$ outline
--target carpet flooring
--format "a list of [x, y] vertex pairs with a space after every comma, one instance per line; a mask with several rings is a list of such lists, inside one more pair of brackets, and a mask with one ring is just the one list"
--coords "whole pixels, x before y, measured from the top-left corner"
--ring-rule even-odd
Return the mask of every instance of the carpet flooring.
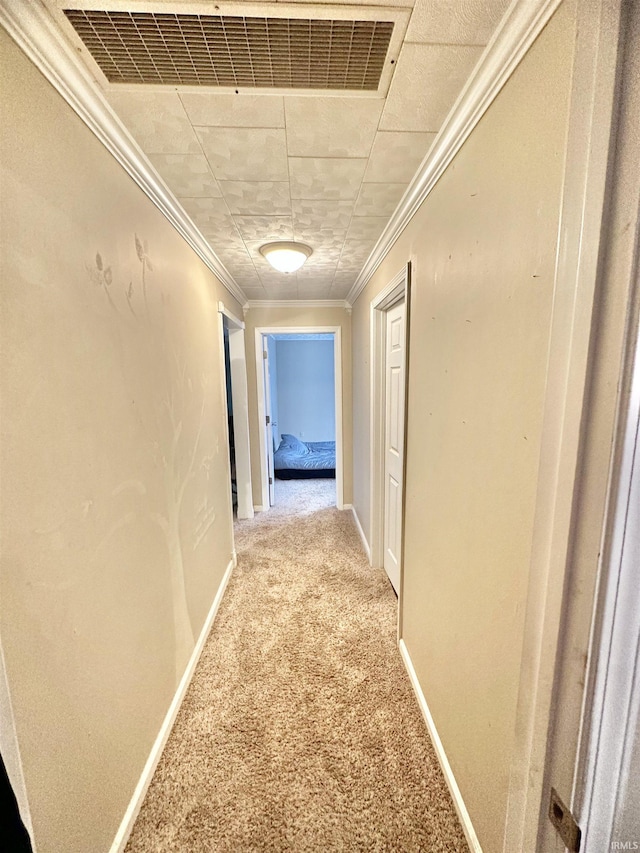
[[467, 845], [396, 646], [396, 598], [383, 572], [369, 568], [350, 512], [336, 510], [334, 480], [277, 482], [276, 507], [236, 526], [238, 561], [209, 638], [126, 848], [129, 853], [156, 851], [275, 851], [429, 851], [433, 853], [467, 853]]

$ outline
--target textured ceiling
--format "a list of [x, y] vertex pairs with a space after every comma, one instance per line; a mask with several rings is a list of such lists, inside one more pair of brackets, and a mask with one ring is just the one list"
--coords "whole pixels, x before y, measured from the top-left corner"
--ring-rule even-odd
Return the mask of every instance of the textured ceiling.
[[[342, 299], [347, 294], [507, 7], [507, 0], [395, 0], [386, 6], [411, 11], [407, 32], [397, 57], [387, 95], [272, 94], [262, 90], [240, 89], [238, 94], [207, 87], [153, 87], [100, 83], [109, 102], [249, 299]], [[303, 269], [290, 275], [274, 272], [257, 250], [263, 243], [278, 240], [302, 240], [314, 249]], [[251, 13], [279, 14], [280, 3], [250, 3]], [[190, 11], [195, 4], [178, 1], [162, 4], [163, 9]], [[63, 27], [60, 2], [49, 4]], [[130, 3], [131, 7], [155, 8], [152, 3]], [[293, 5], [309, 10], [310, 4], [303, 0]], [[220, 4], [221, 13], [228, 14], [226, 5]], [[69, 24], [64, 31], [74, 38]]]

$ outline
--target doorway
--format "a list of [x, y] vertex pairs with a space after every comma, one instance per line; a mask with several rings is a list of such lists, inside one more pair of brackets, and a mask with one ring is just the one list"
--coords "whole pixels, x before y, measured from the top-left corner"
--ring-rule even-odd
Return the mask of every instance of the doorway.
[[384, 569], [401, 602], [405, 466], [406, 394], [408, 339], [407, 313], [410, 276], [409, 263], [371, 303], [371, 377], [371, 476], [372, 494], [371, 517], [371, 566]]
[[277, 500], [278, 484], [281, 490], [294, 480], [306, 481], [335, 478], [335, 505], [343, 509], [342, 365], [340, 327], [263, 327], [255, 329], [256, 367], [260, 435], [261, 509], [269, 509]]
[[246, 372], [246, 359], [244, 333], [244, 323], [237, 318], [220, 301], [219, 306], [224, 376], [223, 377], [228, 416], [228, 432], [230, 459], [230, 487], [234, 512], [239, 520], [254, 517], [251, 480], [248, 405], [248, 392]]

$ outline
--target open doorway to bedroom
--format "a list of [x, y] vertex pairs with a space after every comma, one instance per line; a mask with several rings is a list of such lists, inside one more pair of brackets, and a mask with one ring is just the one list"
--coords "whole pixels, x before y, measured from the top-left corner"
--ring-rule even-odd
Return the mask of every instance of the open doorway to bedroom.
[[252, 495], [248, 405], [248, 391], [246, 371], [245, 338], [244, 323], [236, 317], [220, 301], [219, 305], [221, 350], [223, 369], [223, 378], [227, 408], [228, 428], [230, 492], [234, 516], [240, 519], [252, 518], [254, 514]]
[[342, 409], [340, 328], [262, 328], [256, 330], [256, 348], [259, 414], [262, 431], [260, 449], [262, 480], [262, 505], [265, 510], [274, 507], [286, 512], [287, 506], [309, 505], [309, 509], [327, 505], [342, 507]]

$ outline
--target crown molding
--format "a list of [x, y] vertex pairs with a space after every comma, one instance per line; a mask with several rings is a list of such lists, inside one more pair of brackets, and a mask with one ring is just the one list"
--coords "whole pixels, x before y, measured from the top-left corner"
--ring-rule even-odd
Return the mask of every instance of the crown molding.
[[174, 227], [238, 302], [244, 306], [246, 297], [176, 198], [167, 187], [97, 87], [81, 60], [77, 57], [48, 12], [38, 0], [0, 0], [0, 22], [17, 44]]
[[249, 300], [244, 307], [244, 314], [252, 308], [256, 309], [263, 308], [285, 308], [290, 309], [313, 308], [341, 308], [351, 314], [352, 305], [346, 300], [308, 300], [300, 299], [298, 300]]
[[515, 0], [499, 25], [437, 135], [432, 146], [373, 249], [347, 296], [348, 303], [353, 304], [393, 245], [433, 188], [550, 19], [563, 0]]

